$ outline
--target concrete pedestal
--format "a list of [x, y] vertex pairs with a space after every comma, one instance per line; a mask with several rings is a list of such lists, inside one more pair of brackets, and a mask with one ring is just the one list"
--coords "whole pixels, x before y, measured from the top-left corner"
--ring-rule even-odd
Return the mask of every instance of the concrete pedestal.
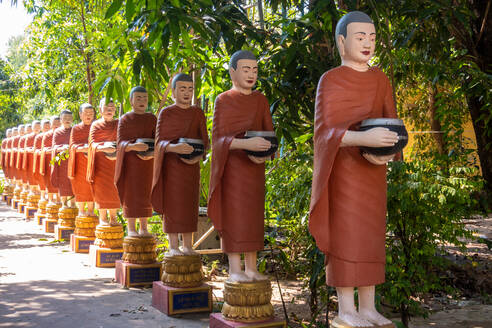
[[115, 267], [115, 262], [121, 259], [123, 254], [123, 249], [121, 248], [114, 249], [106, 248], [102, 248], [92, 244], [89, 248], [89, 260], [91, 265], [98, 267]]
[[80, 253], [89, 253], [89, 250], [90, 246], [94, 244], [95, 237], [90, 237], [80, 236], [73, 234], [70, 237], [71, 249], [73, 252]]
[[115, 263], [115, 278], [117, 282], [123, 286], [128, 287], [135, 287], [152, 286], [154, 281], [159, 281], [162, 274], [162, 267], [161, 263], [157, 262], [150, 264], [134, 264], [122, 261], [123, 260], [117, 260]]
[[286, 320], [274, 319], [269, 320], [260, 322], [249, 323], [237, 322], [231, 321], [224, 319], [221, 313], [212, 313], [210, 316], [210, 323], [209, 327], [212, 328], [272, 328], [287, 328]]
[[74, 232], [74, 228], [68, 227], [63, 227], [59, 225], [56, 225], [55, 230], [55, 239], [60, 240], [70, 241], [71, 237], [70, 237], [73, 232]]
[[45, 219], [43, 223], [44, 225], [44, 229], [45, 233], [54, 233], [55, 231], [55, 227], [57, 224], [57, 220], [49, 219]]
[[211, 286], [204, 284], [198, 287], [186, 288], [176, 288], [167, 286], [162, 283], [162, 281], [153, 281], [152, 300], [152, 306], [164, 313], [168, 315], [199, 312], [210, 312], [212, 309], [212, 290]]

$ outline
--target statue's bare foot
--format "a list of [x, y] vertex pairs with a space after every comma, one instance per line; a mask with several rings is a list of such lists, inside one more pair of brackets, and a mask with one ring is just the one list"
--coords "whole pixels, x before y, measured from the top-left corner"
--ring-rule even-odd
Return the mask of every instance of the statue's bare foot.
[[243, 272], [239, 273], [231, 273], [228, 280], [229, 280], [233, 282], [252, 282], [253, 280], [253, 279], [249, 277]]
[[262, 274], [261, 274], [257, 271], [252, 271], [246, 270], [245, 273], [250, 279], [256, 281], [267, 280], [268, 278], [268, 277]]
[[99, 225], [102, 226], [110, 226], [109, 221], [100, 220], [100, 221]]
[[150, 233], [146, 230], [141, 230], [140, 229], [139, 234], [141, 237], [151, 236], [152, 234]]
[[122, 224], [115, 220], [111, 220], [110, 223], [111, 226], [122, 226]]
[[[342, 327], [345, 325], [356, 327], [374, 327], [374, 324], [373, 324], [369, 321], [365, 319], [357, 312], [339, 312], [338, 316], [333, 320], [336, 322], [332, 323], [332, 326], [337, 327], [339, 326]], [[338, 318], [338, 323], [337, 321]]]
[[172, 248], [174, 249], [169, 249], [169, 251], [165, 253], [165, 256], [170, 256], [168, 257], [176, 256], [180, 256], [184, 255], [182, 251], [176, 248]]
[[128, 233], [128, 237], [139, 237], [139, 234], [135, 231], [129, 231]]
[[182, 246], [181, 250], [184, 255], [195, 255], [199, 254], [192, 248]]
[[375, 310], [366, 310], [364, 309], [359, 311], [360, 316], [365, 319], [374, 324], [379, 326], [390, 325], [393, 323], [390, 320], [386, 318], [374, 309]]

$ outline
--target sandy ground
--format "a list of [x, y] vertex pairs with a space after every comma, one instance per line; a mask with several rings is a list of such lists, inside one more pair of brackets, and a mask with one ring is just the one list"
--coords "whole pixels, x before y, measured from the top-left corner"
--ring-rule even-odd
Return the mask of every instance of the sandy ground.
[[47, 234], [33, 221], [25, 222], [20, 214], [11, 211], [3, 202], [0, 206], [0, 327], [49, 327], [53, 328], [78, 327], [104, 328], [108, 327], [144, 327], [189, 328], [208, 327], [208, 314], [196, 314], [179, 317], [168, 317], [151, 306], [151, 289], [125, 289], [113, 282], [114, 268], [93, 268], [88, 263], [88, 255], [71, 253], [67, 244], [53, 243], [53, 234]]
[[[77, 254], [70, 251], [68, 244], [54, 242], [53, 234], [47, 234], [33, 221], [26, 222], [20, 214], [12, 211], [2, 202], [0, 206], [0, 327], [49, 327], [54, 328], [77, 327], [150, 327], [183, 328], [208, 327], [208, 313], [168, 317], [151, 306], [151, 289], [123, 288], [114, 282], [114, 268], [94, 268], [88, 264], [88, 254]], [[456, 309], [448, 309], [433, 314], [427, 319], [414, 317], [409, 328], [422, 328], [426, 327], [447, 328], [467, 327], [472, 328], [485, 328], [492, 327], [492, 306], [472, 303]], [[287, 304], [288, 313], [308, 313], [309, 309], [303, 295], [301, 282], [281, 281], [282, 293]], [[217, 277], [210, 283], [214, 288], [214, 301], [222, 299], [223, 277]], [[274, 289], [273, 302], [278, 317], [283, 317], [282, 313], [277, 285], [273, 283]], [[301, 326], [294, 323], [295, 328]]]

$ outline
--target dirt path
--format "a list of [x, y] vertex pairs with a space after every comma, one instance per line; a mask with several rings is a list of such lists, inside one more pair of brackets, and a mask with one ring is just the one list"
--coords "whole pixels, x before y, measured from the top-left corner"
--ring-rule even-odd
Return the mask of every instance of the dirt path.
[[125, 289], [113, 282], [114, 269], [106, 268], [94, 268], [88, 265], [88, 254], [77, 254], [70, 252], [67, 244], [52, 243], [53, 234], [46, 234], [33, 221], [27, 222], [22, 219], [21, 215], [12, 211], [3, 202], [0, 206], [0, 327], [48, 327], [52, 328], [79, 327], [119, 327], [139, 327], [194, 328], [208, 327], [208, 314], [197, 314], [171, 318], [151, 307], [151, 289]]

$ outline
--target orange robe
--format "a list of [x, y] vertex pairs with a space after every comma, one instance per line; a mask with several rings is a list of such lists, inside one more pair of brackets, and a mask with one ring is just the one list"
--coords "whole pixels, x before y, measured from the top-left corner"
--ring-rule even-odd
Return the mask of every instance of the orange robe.
[[32, 151], [28, 151], [27, 148], [32, 148], [34, 145], [34, 140], [36, 136], [35, 132], [28, 134], [25, 140], [25, 147], [26, 149], [24, 153], [24, 157], [23, 161], [22, 168], [25, 173], [26, 180], [29, 184], [30, 185], [34, 185], [36, 184], [34, 180], [33, 171], [33, 153]]
[[242, 137], [246, 131], [274, 131], [268, 101], [264, 95], [258, 91], [254, 91], [249, 95], [245, 95], [235, 90], [229, 90], [219, 95], [216, 99], [213, 123], [212, 148], [212, 156], [209, 199], [208, 214], [222, 238], [222, 248], [225, 253], [242, 252], [249, 252], [262, 250], [264, 245], [264, 219], [265, 165], [252, 163], [244, 150], [230, 150], [230, 145], [234, 138]]
[[51, 170], [52, 165], [50, 164], [52, 156], [52, 152], [46, 149], [51, 148], [52, 144], [54, 130], [49, 130], [51, 131], [46, 132], [42, 140], [42, 147], [40, 155], [40, 159], [39, 172], [43, 177], [46, 191], [49, 193], [57, 193], [58, 189], [51, 183]]
[[82, 122], [72, 127], [70, 138], [70, 143], [68, 165], [68, 176], [71, 182], [73, 192], [75, 193], [75, 202], [93, 202], [93, 197], [90, 184], [86, 181], [87, 171], [87, 155], [76, 151], [77, 147], [88, 143], [89, 133], [91, 125], [86, 125]]
[[327, 264], [327, 285], [342, 287], [372, 286], [384, 282], [385, 270], [386, 177], [386, 165], [374, 165], [367, 161], [361, 154], [359, 147], [339, 147], [346, 130], [357, 130], [363, 119], [385, 117], [396, 118], [396, 112], [392, 95], [392, 88], [385, 74], [377, 68], [371, 68], [366, 72], [360, 72], [345, 66], [340, 66], [327, 72], [321, 77], [317, 90], [315, 114], [314, 149], [314, 168], [310, 212], [309, 229], [321, 251], [325, 252]]
[[17, 150], [16, 167], [18, 174], [19, 180], [21, 180], [23, 184], [27, 183], [25, 171], [23, 168], [24, 157], [25, 153], [25, 144], [27, 136], [28, 135], [22, 135], [19, 140], [19, 144]]
[[2, 140], [2, 145], [1, 164], [5, 177], [10, 178], [9, 173], [8, 160], [9, 162], [9, 145], [11, 142], [11, 137], [9, 137]]
[[42, 132], [38, 134], [37, 134], [34, 140], [34, 146], [33, 161], [32, 170], [33, 178], [35, 182], [35, 184], [39, 186], [40, 190], [45, 190], [46, 187], [42, 176], [39, 171], [40, 159], [40, 154], [36, 154], [37, 149], [38, 150], [40, 151], [42, 146], [42, 141], [44, 134], [46, 133]]
[[115, 168], [115, 161], [107, 158], [104, 152], [96, 152], [97, 145], [108, 141], [116, 141], [117, 137], [117, 132], [118, 120], [106, 122], [102, 119], [92, 122], [89, 135], [89, 146], [86, 179], [91, 185], [94, 198], [97, 208], [106, 209], [111, 209], [120, 208], [120, 199], [114, 182]]
[[[60, 160], [59, 164], [55, 162], [51, 170], [51, 179], [52, 185], [58, 189], [58, 192], [61, 197], [70, 196], [74, 196], [69, 178], [68, 177], [68, 160]], [[62, 126], [54, 130], [53, 136], [52, 148], [52, 158], [55, 158], [55, 153], [54, 146], [68, 145], [70, 140], [71, 127], [66, 129]]]
[[18, 155], [18, 151], [17, 150], [21, 136], [17, 134], [12, 140], [12, 145], [11, 152], [9, 160], [10, 161], [9, 165], [12, 171], [12, 175], [16, 180], [20, 179], [18, 171], [16, 165]]
[[160, 113], [157, 121], [156, 138], [152, 192], [152, 204], [155, 211], [162, 214], [164, 218], [164, 233], [184, 233], [196, 231], [199, 205], [200, 171], [200, 163], [191, 165], [184, 163], [177, 154], [172, 152], [166, 153], [165, 149], [169, 143], [177, 143], [179, 138], [202, 139], [207, 150], [209, 141], [206, 126], [206, 120], [202, 110], [198, 107], [194, 106], [184, 109], [176, 105], [172, 105], [163, 109]]
[[153, 159], [147, 160], [143, 160], [137, 157], [137, 151], [124, 152], [129, 143], [133, 143], [137, 138], [155, 138], [156, 118], [152, 113], [137, 114], [132, 111], [122, 116], [119, 121], [117, 135], [117, 156], [114, 180], [116, 184], [123, 209], [123, 215], [127, 218], [144, 218], [153, 216], [152, 205], [150, 200], [152, 184], [153, 164]]

